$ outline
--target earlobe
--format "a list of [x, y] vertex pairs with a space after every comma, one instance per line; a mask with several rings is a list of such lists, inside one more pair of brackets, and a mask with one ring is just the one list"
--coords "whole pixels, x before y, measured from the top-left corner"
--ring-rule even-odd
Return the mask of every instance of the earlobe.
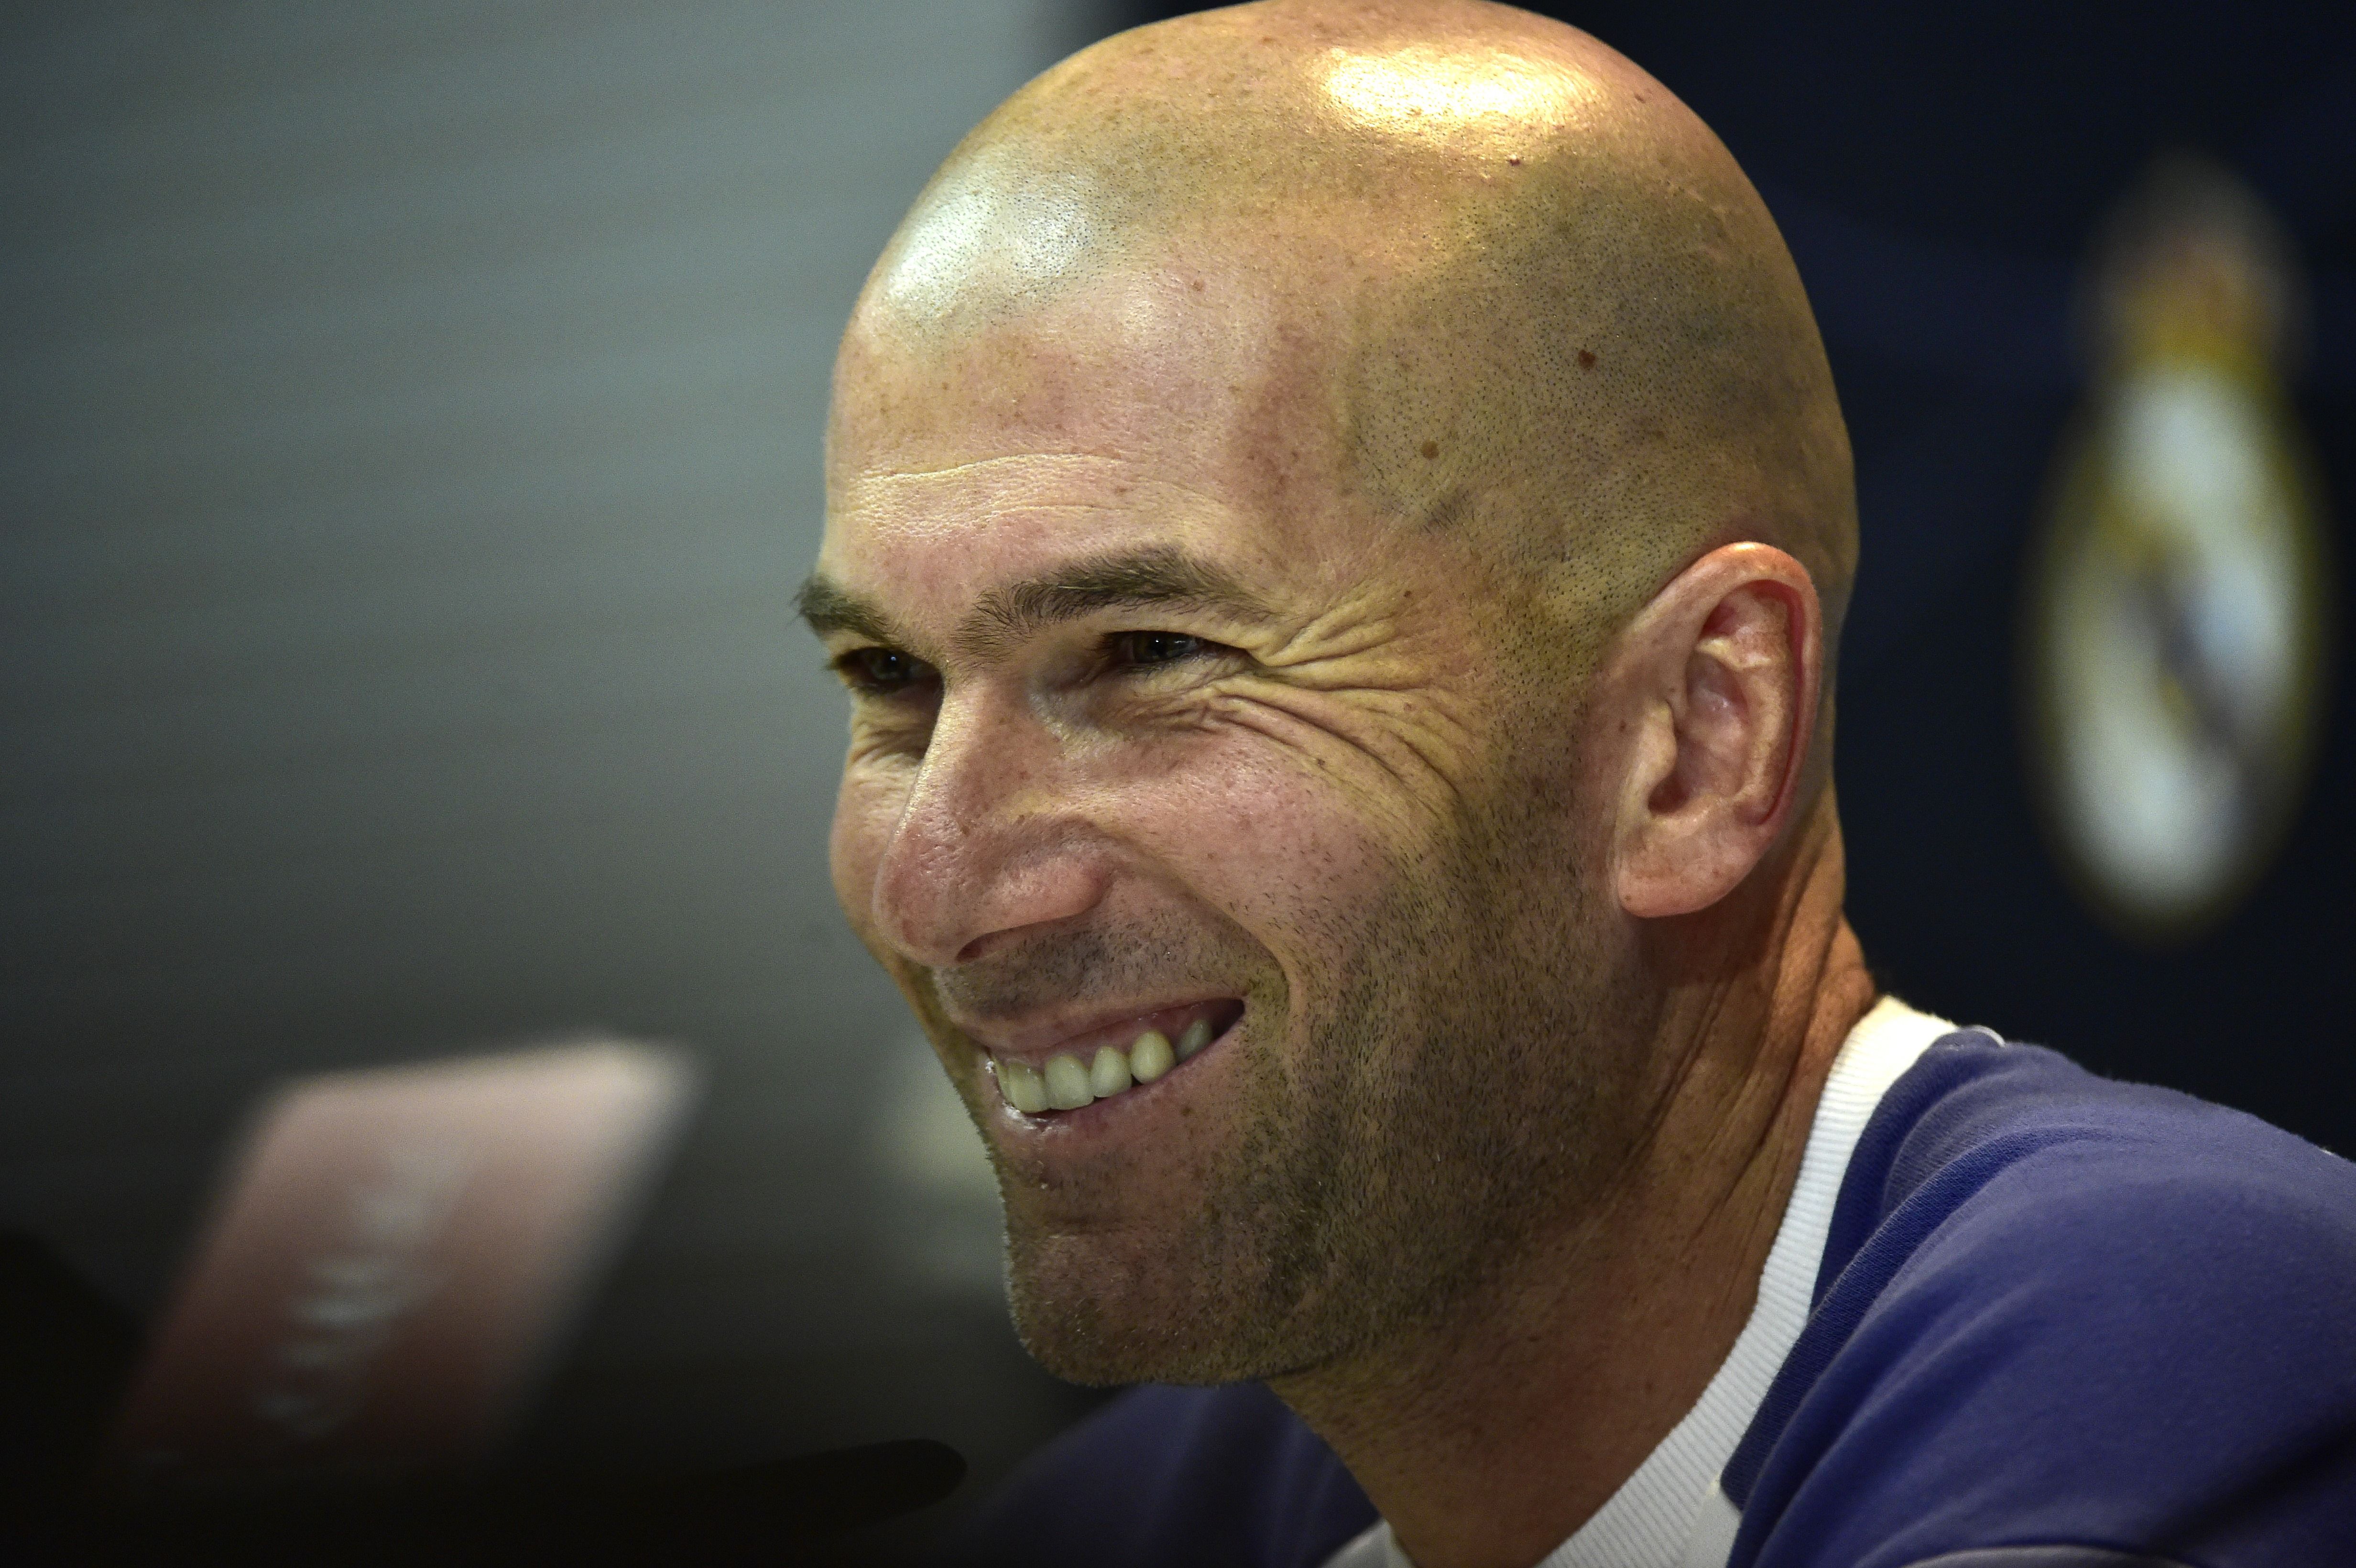
[[1622, 909], [1640, 919], [1693, 913], [1727, 897], [1764, 857], [1792, 814], [1794, 795], [1813, 730], [1821, 675], [1821, 611], [1811, 579], [1797, 560], [1774, 547], [1746, 542], [1716, 549], [1678, 574], [1630, 625], [1612, 662], [1613, 691], [1623, 715], [1633, 712], [1623, 758], [1613, 858], [1616, 890]]

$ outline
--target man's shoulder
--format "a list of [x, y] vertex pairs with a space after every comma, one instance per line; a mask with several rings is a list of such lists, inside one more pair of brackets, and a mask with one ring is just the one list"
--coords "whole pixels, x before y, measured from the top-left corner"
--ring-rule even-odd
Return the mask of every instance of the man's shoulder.
[[1817, 1552], [1897, 1550], [1893, 1563], [2007, 1539], [2185, 1550], [2198, 1543], [2208, 1562], [2280, 1562], [2279, 1542], [2351, 1504], [2356, 1392], [2356, 1168], [2254, 1118], [2169, 1091], [2106, 1082], [2047, 1051], [1961, 1034], [1934, 1044], [1886, 1096], [1853, 1156], [1826, 1245], [1814, 1313], [1726, 1476], [1746, 1520], [1736, 1562], [1815, 1561]]
[[961, 1568], [1054, 1568], [1060, 1564], [1187, 1565], [1215, 1563], [1244, 1568], [1312, 1568], [1375, 1520], [1375, 1510], [1336, 1456], [1262, 1385], [1249, 1383], [1211, 1388], [1141, 1387], [1125, 1392], [1041, 1450], [986, 1503], [964, 1530], [951, 1560]]
[[2051, 1051], [1964, 1032], [1936, 1042], [1887, 1095], [1853, 1154], [1826, 1243], [1815, 1296], [1820, 1317], [1845, 1295], [1853, 1306], [1940, 1296], [1944, 1291], [2072, 1293], [2098, 1284], [2108, 1301], [2129, 1281], [2150, 1331], [2200, 1332], [2204, 1327], [2167, 1308], [2245, 1295], [2266, 1314], [2304, 1311], [2310, 1299], [2277, 1287], [2349, 1280], [2356, 1256], [2356, 1167], [2254, 1116], [2167, 1089], [2104, 1080]]
[[2239, 1247], [2269, 1232], [2278, 1240], [2356, 1240], [2356, 1167], [2254, 1116], [2167, 1089], [2101, 1079], [2050, 1050], [2004, 1043], [1980, 1031], [1959, 1031], [1933, 1043], [1884, 1096], [1850, 1158], [1826, 1243], [1815, 1295], [1819, 1306], [1847, 1274], [1873, 1276], [1977, 1246], [2033, 1255], [2042, 1270], [2069, 1266], [2079, 1255], [2051, 1250], [2061, 1237], [2097, 1243], [2095, 1258], [2118, 1264], [2117, 1243], [2147, 1253], [2166, 1245]]

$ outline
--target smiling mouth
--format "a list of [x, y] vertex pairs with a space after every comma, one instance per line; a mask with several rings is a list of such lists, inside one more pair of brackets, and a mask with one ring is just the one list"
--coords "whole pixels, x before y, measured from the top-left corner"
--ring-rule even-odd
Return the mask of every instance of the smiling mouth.
[[989, 1061], [1003, 1104], [1027, 1116], [1048, 1116], [1075, 1110], [1153, 1083], [1199, 1053], [1229, 1030], [1244, 1011], [1241, 1002], [1232, 999], [1173, 1010], [1177, 1016], [1149, 1018], [1126, 1045], [1102, 1042], [1087, 1052], [1060, 1051], [1037, 1063], [991, 1054]]

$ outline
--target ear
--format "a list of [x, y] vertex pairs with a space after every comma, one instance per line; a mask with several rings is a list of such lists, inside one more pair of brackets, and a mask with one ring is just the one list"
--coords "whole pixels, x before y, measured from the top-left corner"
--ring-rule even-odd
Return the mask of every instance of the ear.
[[1631, 916], [1659, 919], [1704, 910], [1731, 893], [1768, 851], [1792, 813], [1816, 717], [1823, 663], [1822, 608], [1809, 573], [1794, 558], [1771, 546], [1749, 541], [1722, 547], [1700, 558], [1664, 588], [1617, 640], [1602, 686], [1625, 743], [1621, 747], [1612, 862], [1617, 900]]

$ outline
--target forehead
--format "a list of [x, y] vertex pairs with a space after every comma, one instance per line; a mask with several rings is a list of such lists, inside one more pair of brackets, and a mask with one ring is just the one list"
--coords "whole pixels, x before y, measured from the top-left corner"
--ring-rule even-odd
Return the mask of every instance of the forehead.
[[1169, 545], [1264, 574], [1273, 569], [1314, 567], [1361, 531], [1348, 527], [1355, 504], [1339, 452], [1329, 370], [1333, 333], [1315, 305], [1281, 296], [1247, 268], [1181, 256], [1108, 272], [1009, 318], [937, 337], [873, 312], [853, 322], [838, 368], [829, 445], [828, 520], [820, 569], [844, 585], [874, 594], [956, 594], [962, 585], [947, 563], [962, 558], [974, 573], [1033, 570], [1056, 556]]
[[1201, 239], [1116, 264], [1094, 266], [1042, 297], [1006, 296], [977, 285], [971, 309], [915, 313], [899, 308], [888, 288], [872, 291], [847, 331], [837, 369], [829, 439], [831, 471], [920, 470], [1060, 443], [1098, 451], [1151, 451], [1164, 459], [1207, 466], [1235, 453], [1239, 432], [1278, 425], [1296, 443], [1320, 423], [1336, 320], [1313, 294]]

